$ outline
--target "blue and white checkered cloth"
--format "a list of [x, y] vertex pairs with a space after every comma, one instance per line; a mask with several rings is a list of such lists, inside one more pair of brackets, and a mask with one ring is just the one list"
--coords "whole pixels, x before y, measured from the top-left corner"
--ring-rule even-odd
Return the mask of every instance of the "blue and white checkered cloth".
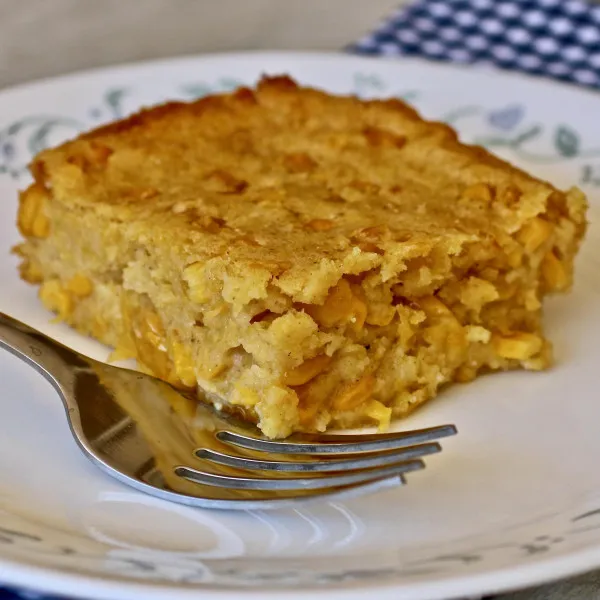
[[371, 55], [402, 56], [416, 56], [445, 61], [484, 64], [542, 75], [592, 87], [600, 87], [600, 5], [582, 0], [420, 0], [409, 4], [387, 19], [373, 32], [348, 48], [351, 51]]
[[[444, 61], [484, 64], [551, 77], [583, 85], [600, 88], [600, 4], [592, 4], [582, 0], [417, 0], [404, 7], [387, 19], [370, 34], [347, 48], [351, 52], [373, 55], [415, 56]], [[27, 592], [20, 593], [0, 588], [0, 600], [42, 599], [40, 595]]]
[[[63, 600], [53, 596], [49, 596], [41, 594], [36, 592], [13, 590], [4, 588], [0, 588], [0, 600]], [[32, 585], [36, 584], [32, 581]]]

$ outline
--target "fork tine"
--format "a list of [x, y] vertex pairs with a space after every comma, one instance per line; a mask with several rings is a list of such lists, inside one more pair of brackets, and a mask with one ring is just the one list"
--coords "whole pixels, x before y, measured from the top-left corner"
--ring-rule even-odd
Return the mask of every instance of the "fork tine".
[[444, 425], [431, 428], [394, 433], [382, 434], [350, 435], [297, 435], [282, 441], [257, 438], [226, 430], [218, 431], [215, 436], [222, 442], [247, 449], [273, 453], [305, 454], [309, 455], [328, 454], [359, 453], [398, 449], [454, 435], [458, 432], [454, 425]]
[[420, 457], [437, 453], [441, 451], [441, 446], [437, 443], [428, 443], [394, 451], [343, 459], [316, 460], [312, 462], [303, 462], [262, 460], [226, 454], [210, 449], [203, 448], [196, 450], [195, 454], [199, 458], [219, 464], [241, 469], [258, 470], [269, 470], [283, 472], [298, 472], [307, 473], [314, 472], [353, 471], [384, 466], [416, 459]]
[[179, 466], [175, 468], [175, 473], [184, 479], [205, 485], [220, 487], [229, 489], [283, 491], [328, 489], [334, 487], [342, 487], [371, 481], [423, 469], [425, 465], [422, 461], [417, 460], [377, 469], [365, 470], [350, 474], [330, 475], [326, 477], [289, 477], [271, 478], [231, 476], [202, 471], [185, 466]]

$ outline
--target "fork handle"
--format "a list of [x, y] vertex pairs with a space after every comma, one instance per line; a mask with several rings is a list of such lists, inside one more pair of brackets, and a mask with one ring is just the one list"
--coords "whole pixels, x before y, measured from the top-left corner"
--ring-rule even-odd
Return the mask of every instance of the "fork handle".
[[72, 366], [80, 366], [81, 360], [76, 353], [36, 330], [0, 311], [0, 346], [32, 366], [56, 387], [60, 389], [65, 389], [72, 383], [73, 375]]

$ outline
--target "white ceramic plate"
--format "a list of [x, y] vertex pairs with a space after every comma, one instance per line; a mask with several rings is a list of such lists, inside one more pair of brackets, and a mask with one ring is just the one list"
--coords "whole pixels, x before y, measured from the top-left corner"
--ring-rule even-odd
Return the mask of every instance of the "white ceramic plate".
[[600, 206], [600, 96], [575, 88], [509, 74], [404, 60], [392, 61], [334, 55], [265, 53], [201, 57], [115, 68], [32, 84], [0, 93], [0, 308], [95, 357], [105, 358], [108, 350], [48, 320], [33, 289], [20, 281], [9, 248], [19, 239], [14, 225], [17, 189], [28, 182], [23, 169], [34, 151], [95, 125], [168, 98], [189, 98], [255, 81], [260, 74], [290, 73], [302, 82], [331, 90], [373, 96], [403, 95], [428, 116], [452, 121], [465, 140], [488, 144], [509, 159], [560, 186], [580, 185], [590, 194], [592, 225], [578, 262], [577, 283], [572, 295], [552, 300], [547, 307], [547, 330], [558, 349], [558, 366], [550, 372], [498, 374], [452, 388], [410, 419], [410, 427], [456, 422], [460, 434], [445, 443], [445, 453], [430, 460], [428, 470], [414, 475], [406, 488], [341, 504], [327, 503], [298, 511], [233, 513], [192, 509], [149, 498], [111, 480], [84, 459], [71, 439], [59, 401], [49, 385], [29, 367], [5, 353], [0, 356], [0, 582], [33, 586], [43, 591], [98, 598], [195, 598], [201, 589], [219, 598], [255, 597], [280, 599], [304, 596], [309, 587], [317, 597], [349, 599], [376, 593], [378, 598], [438, 599], [474, 595], [529, 585], [600, 566], [600, 317], [600, 237], [596, 227]]

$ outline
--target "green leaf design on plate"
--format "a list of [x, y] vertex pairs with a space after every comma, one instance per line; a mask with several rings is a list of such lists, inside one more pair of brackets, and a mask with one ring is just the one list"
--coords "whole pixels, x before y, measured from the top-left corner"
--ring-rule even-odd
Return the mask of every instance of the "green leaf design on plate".
[[182, 85], [180, 88], [183, 94], [194, 100], [199, 99], [214, 93], [233, 91], [239, 87], [244, 86], [242, 82], [236, 79], [229, 77], [222, 77], [213, 85], [203, 82], [196, 82]]
[[7, 136], [11, 136], [15, 135], [26, 125], [28, 121], [26, 119], [22, 119], [24, 120], [17, 121], [13, 123], [7, 128], [5, 132]]
[[11, 137], [19, 134], [22, 130], [31, 125], [34, 125], [46, 119], [52, 117], [36, 116], [31, 116], [29, 117], [25, 117], [10, 124], [4, 131], [0, 131], [0, 136], [4, 137]]
[[415, 100], [419, 97], [420, 93], [418, 91], [414, 90], [407, 90], [407, 91], [396, 94], [398, 98], [406, 102], [411, 102]]
[[22, 118], [8, 125], [4, 130], [0, 130], [0, 175], [8, 175], [16, 179], [26, 170], [26, 166], [32, 156], [52, 145], [55, 140], [82, 130], [83, 124], [71, 118], [56, 116], [35, 115]]
[[31, 135], [28, 140], [28, 147], [31, 154], [34, 155], [48, 147], [47, 139], [52, 129], [61, 124], [57, 121], [51, 120], [40, 125]]
[[110, 110], [112, 114], [115, 118], [120, 118], [123, 116], [122, 105], [122, 101], [124, 97], [127, 93], [127, 90], [123, 88], [113, 88], [106, 91], [104, 97], [104, 101], [107, 106]]
[[198, 99], [208, 95], [213, 91], [207, 84], [203, 83], [198, 83], [196, 84], [186, 84], [181, 87], [183, 93], [193, 99]]
[[354, 78], [354, 84], [357, 89], [368, 89], [368, 88], [381, 90], [385, 89], [386, 85], [382, 78], [377, 75], [370, 73], [355, 73]]
[[217, 85], [219, 91], [231, 91], [243, 86], [242, 82], [234, 78], [228, 77], [223, 77], [218, 80], [218, 87]]
[[542, 128], [540, 125], [536, 125], [523, 132], [518, 135], [512, 140], [511, 145], [516, 147], [522, 145], [524, 142], [532, 140], [539, 136], [542, 132]]
[[587, 164], [582, 167], [581, 176], [580, 183], [585, 184], [596, 186], [600, 186], [600, 165], [596, 164]]
[[580, 139], [578, 133], [568, 126], [562, 125], [557, 127], [554, 138], [554, 143], [557, 150], [563, 157], [573, 157], [578, 155], [580, 151]]

